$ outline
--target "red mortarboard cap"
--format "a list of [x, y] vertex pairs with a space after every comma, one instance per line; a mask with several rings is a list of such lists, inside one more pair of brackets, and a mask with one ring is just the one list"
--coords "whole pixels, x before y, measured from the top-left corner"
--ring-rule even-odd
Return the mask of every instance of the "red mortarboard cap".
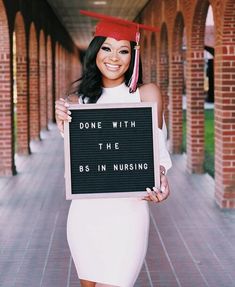
[[96, 26], [95, 36], [111, 37], [117, 40], [121, 40], [136, 41], [136, 33], [140, 30], [138, 29], [143, 29], [155, 32], [159, 31], [159, 29], [158, 28], [133, 22], [119, 18], [96, 13], [90, 11], [80, 10], [80, 13], [87, 16], [98, 19], [100, 21]]
[[117, 40], [122, 40], [133, 41], [137, 43], [135, 50], [135, 58], [133, 72], [130, 80], [128, 85], [130, 92], [135, 92], [137, 85], [139, 74], [139, 53], [140, 55], [139, 46], [139, 42], [140, 36], [139, 29], [150, 30], [148, 31], [156, 32], [160, 30], [158, 28], [133, 22], [115, 17], [109, 16], [102, 14], [95, 13], [90, 11], [80, 10], [81, 14], [94, 18], [101, 20], [96, 26], [95, 36], [109, 37], [113, 38]]

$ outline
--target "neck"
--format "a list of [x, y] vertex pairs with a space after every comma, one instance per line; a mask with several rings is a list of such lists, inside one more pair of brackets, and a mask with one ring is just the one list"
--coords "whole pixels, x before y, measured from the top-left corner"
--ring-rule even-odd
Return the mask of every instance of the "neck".
[[124, 84], [124, 78], [122, 79], [113, 80], [107, 79], [103, 79], [102, 82], [104, 88], [110, 88], [118, 86], [122, 84], [123, 82]]

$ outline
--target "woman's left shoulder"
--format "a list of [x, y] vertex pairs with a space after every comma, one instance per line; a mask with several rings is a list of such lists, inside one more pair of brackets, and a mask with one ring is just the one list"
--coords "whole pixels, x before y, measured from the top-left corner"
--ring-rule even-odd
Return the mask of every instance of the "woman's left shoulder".
[[153, 83], [149, 83], [141, 86], [139, 88], [140, 93], [141, 101], [145, 102], [152, 101], [150, 102], [157, 101], [157, 102], [161, 101], [161, 95], [159, 87], [155, 84]]

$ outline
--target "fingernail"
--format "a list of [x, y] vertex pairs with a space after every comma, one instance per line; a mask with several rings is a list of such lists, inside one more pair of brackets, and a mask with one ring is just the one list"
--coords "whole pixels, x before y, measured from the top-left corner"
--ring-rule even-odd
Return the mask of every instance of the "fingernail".
[[149, 193], [151, 193], [151, 189], [150, 188], [146, 188], [146, 191]]
[[69, 115], [67, 118], [69, 123], [70, 122], [71, 122], [72, 119]]
[[69, 115], [71, 115], [71, 111], [68, 110], [67, 113]]
[[64, 105], [65, 107], [69, 107], [69, 103], [66, 102]]

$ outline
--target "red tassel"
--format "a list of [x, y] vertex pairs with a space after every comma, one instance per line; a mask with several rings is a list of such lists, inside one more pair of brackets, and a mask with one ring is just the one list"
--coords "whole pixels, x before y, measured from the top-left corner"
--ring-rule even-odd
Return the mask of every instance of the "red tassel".
[[135, 47], [135, 58], [133, 71], [129, 84], [129, 92], [131, 93], [135, 92], [137, 88], [137, 84], [139, 75], [139, 65], [140, 49], [139, 42], [140, 38], [140, 34], [138, 30], [136, 33], [136, 43], [137, 43]]

